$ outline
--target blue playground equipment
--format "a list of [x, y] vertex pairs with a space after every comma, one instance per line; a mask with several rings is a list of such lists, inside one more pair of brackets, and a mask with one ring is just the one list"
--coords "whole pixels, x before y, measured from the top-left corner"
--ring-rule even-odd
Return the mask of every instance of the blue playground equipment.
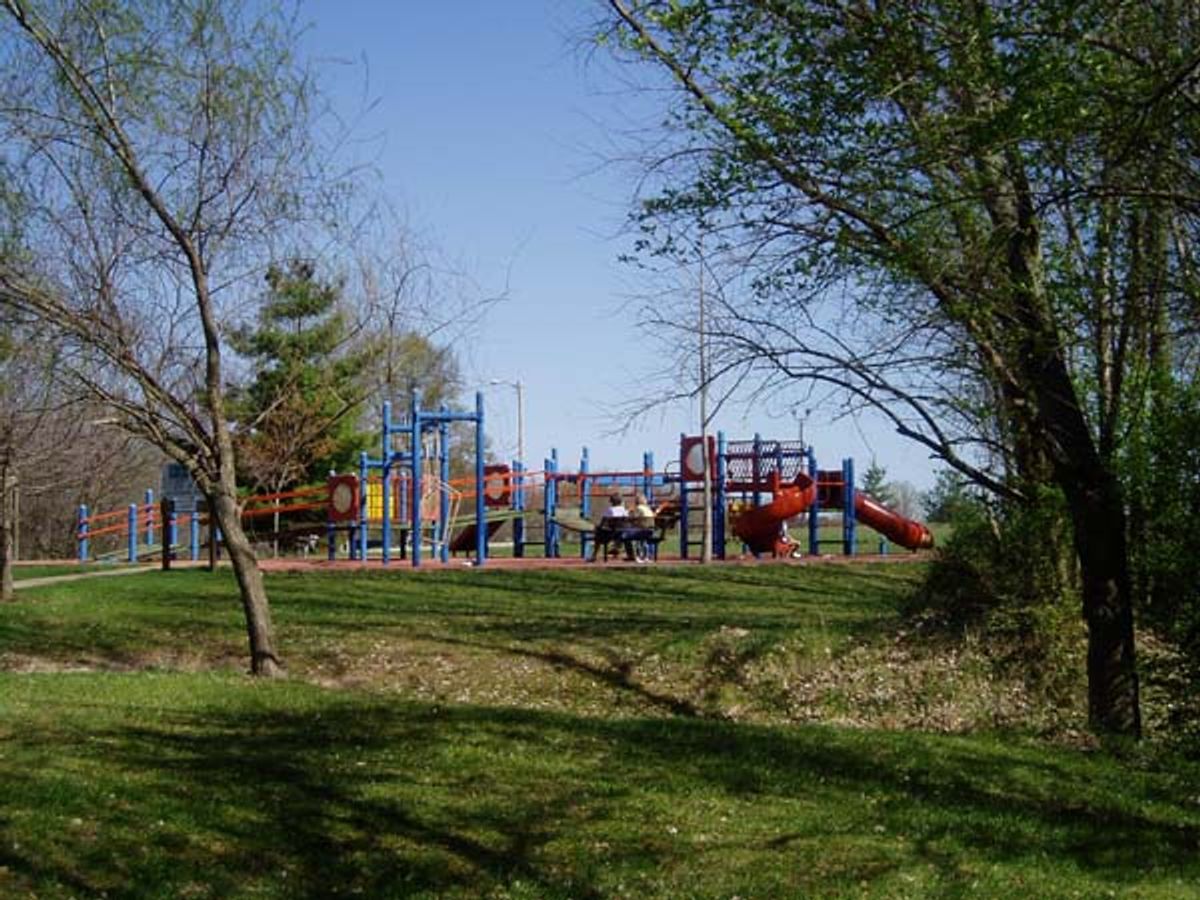
[[[450, 518], [449, 465], [449, 427], [454, 422], [471, 422], [475, 427], [475, 565], [484, 566], [487, 556], [487, 538], [484, 461], [484, 413], [482, 393], [476, 392], [475, 412], [456, 412], [443, 407], [438, 411], [422, 410], [415, 390], [411, 397], [409, 418], [393, 420], [391, 402], [385, 402], [382, 407], [381, 454], [374, 458], [364, 452], [360, 455], [359, 476], [359, 519], [352, 529], [351, 559], [367, 559], [369, 522], [368, 475], [373, 470], [379, 470], [382, 508], [381, 559], [385, 566], [391, 561], [393, 523], [392, 519], [393, 505], [391, 494], [394, 473], [406, 472], [407, 478], [399, 481], [398, 519], [408, 526], [401, 529], [402, 551], [407, 539], [411, 539], [411, 565], [419, 568], [423, 558], [422, 538], [423, 438], [427, 432], [437, 431], [439, 437], [437, 462], [439, 466], [438, 513], [436, 520], [447, 536]], [[442, 563], [450, 558], [450, 541], [444, 536], [437, 549]]]

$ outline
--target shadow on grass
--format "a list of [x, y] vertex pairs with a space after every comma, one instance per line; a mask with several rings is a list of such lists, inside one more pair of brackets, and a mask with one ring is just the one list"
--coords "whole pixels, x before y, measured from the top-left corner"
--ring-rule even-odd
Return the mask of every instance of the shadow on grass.
[[[333, 698], [312, 712], [213, 708], [151, 724], [131, 714], [67, 748], [38, 746], [53, 735], [14, 736], [1, 812], [5, 827], [74, 796], [87, 827], [3, 842], [0, 863], [36, 889], [59, 885], [76, 894], [221, 896], [244, 893], [315, 898], [350, 893], [381, 897], [423, 893], [477, 896], [520, 885], [524, 896], [612, 896], [622, 882], [636, 893], [709, 895], [836, 895], [907, 872], [932, 870], [930, 888], [956, 890], [984, 866], [1013, 889], [1051, 867], [1122, 885], [1148, 877], [1200, 878], [1200, 814], [1173, 805], [1142, 812], [1146, 794], [1111, 761], [1066, 755], [1048, 764], [1046, 754], [975, 741], [809, 729], [778, 730], [685, 719], [612, 721], [530, 711], [436, 707]], [[719, 832], [709, 843], [666, 835], [669, 822]], [[11, 760], [49, 751], [49, 766], [16, 767]], [[728, 825], [716, 825], [714, 809], [728, 812]], [[92, 780], [77, 774], [101, 766]]]

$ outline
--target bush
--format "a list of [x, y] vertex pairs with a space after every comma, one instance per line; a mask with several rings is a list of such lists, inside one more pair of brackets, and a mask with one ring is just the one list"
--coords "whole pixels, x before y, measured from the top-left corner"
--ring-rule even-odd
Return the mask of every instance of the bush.
[[1077, 707], [1084, 684], [1084, 627], [1079, 612], [1079, 593], [1069, 524], [1061, 494], [1046, 489], [1030, 505], [993, 505], [978, 499], [956, 503], [951, 514], [952, 534], [934, 558], [913, 610], [927, 625], [957, 631], [974, 631], [987, 646], [994, 663], [1007, 671], [1019, 671], [1029, 688], [1051, 703]]

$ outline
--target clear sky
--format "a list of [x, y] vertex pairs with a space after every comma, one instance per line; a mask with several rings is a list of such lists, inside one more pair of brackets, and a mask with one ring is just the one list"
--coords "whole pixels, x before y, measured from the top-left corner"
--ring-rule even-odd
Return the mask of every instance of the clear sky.
[[[617, 259], [631, 244], [620, 232], [635, 188], [632, 170], [602, 161], [615, 159], [614, 135], [629, 125], [629, 116], [644, 118], [653, 99], [616, 88], [604, 60], [588, 61], [578, 45], [596, 8], [589, 0], [450, 0], [434, 3], [405, 0], [312, 0], [304, 9], [309, 50], [321, 61], [322, 83], [336, 105], [352, 115], [372, 102], [357, 125], [389, 196], [421, 236], [477, 284], [482, 295], [506, 291], [506, 300], [491, 308], [469, 339], [454, 345], [470, 389], [483, 389], [492, 444], [505, 456], [516, 448], [516, 391], [489, 380], [521, 381], [524, 387], [526, 457], [535, 468], [554, 446], [565, 464], [576, 467], [581, 447], [589, 447], [594, 468], [638, 468], [643, 450], [654, 451], [658, 467], [678, 455], [678, 434], [698, 432], [697, 410], [684, 404], [656, 413], [617, 436], [613, 409], [663, 364], [654, 345], [636, 327], [636, 273]], [[843, 456], [855, 456], [861, 473], [874, 455], [892, 478], [928, 488], [934, 479], [926, 450], [895, 437], [883, 423], [869, 419], [833, 422], [828, 414], [815, 410], [804, 424], [804, 436], [816, 446], [823, 467], [835, 467]], [[783, 407], [727, 410], [715, 424], [731, 438], [795, 438], [801, 424]]]

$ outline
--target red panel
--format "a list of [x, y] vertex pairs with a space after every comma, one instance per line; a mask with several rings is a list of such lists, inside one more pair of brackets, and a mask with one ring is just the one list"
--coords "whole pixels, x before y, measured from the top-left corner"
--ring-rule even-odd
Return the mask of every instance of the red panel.
[[338, 522], [354, 521], [358, 518], [359, 506], [359, 484], [357, 476], [351, 474], [332, 476], [328, 481], [329, 517], [331, 521]]
[[490, 508], [499, 507], [506, 507], [511, 506], [512, 480], [510, 467], [506, 464], [493, 464], [484, 466], [484, 490], [485, 506]]
[[[703, 473], [704, 461], [701, 448], [702, 436], [691, 436], [682, 438], [680, 455], [681, 463], [681, 471], [683, 480], [691, 482], [703, 482]], [[710, 435], [708, 439], [708, 466], [714, 482], [717, 476], [716, 457], [716, 438]]]

